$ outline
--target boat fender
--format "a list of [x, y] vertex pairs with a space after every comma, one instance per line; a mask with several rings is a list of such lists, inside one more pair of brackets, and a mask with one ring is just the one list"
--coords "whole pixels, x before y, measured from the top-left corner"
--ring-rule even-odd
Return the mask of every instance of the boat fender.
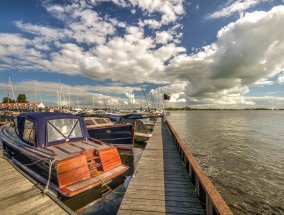
[[129, 176], [125, 179], [124, 183], [124, 187], [127, 188], [132, 178], [132, 176]]

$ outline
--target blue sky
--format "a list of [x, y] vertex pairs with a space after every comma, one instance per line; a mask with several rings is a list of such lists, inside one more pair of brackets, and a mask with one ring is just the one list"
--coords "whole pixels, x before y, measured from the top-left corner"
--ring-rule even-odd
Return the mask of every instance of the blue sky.
[[284, 36], [284, 0], [211, 0], [187, 0], [82, 0], [64, 1], [12, 0], [1, 0], [0, 7], [0, 98], [11, 94], [11, 87], [7, 87], [7, 81], [10, 76], [15, 94], [25, 93], [30, 101], [41, 100], [47, 105], [56, 104], [59, 93], [67, 104], [70, 96], [71, 105], [77, 105], [77, 99], [81, 105], [100, 106], [107, 105], [115, 107], [141, 106], [141, 83], [150, 101], [153, 97], [155, 103], [164, 92], [172, 96], [167, 106], [184, 106], [188, 105], [196, 107], [249, 108], [253, 107], [284, 108]]

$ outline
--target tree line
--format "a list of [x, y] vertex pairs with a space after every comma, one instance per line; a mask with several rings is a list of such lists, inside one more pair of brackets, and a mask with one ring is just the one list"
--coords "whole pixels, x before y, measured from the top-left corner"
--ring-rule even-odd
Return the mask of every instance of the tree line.
[[9, 97], [8, 96], [3, 98], [2, 101], [2, 103], [17, 103], [15, 102], [20, 103], [28, 103], [27, 98], [25, 94], [19, 94], [16, 100], [12, 99]]

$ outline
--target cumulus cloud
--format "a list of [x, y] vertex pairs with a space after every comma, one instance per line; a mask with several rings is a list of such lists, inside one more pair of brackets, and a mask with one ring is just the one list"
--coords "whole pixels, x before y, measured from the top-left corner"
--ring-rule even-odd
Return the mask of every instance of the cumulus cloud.
[[146, 19], [144, 20], [140, 20], [138, 23], [139, 27], [142, 27], [149, 26], [149, 28], [154, 29], [159, 29], [162, 25], [161, 23], [156, 20], [152, 19]]
[[278, 27], [284, 25], [284, 6], [278, 6], [267, 12], [259, 12], [249, 13], [235, 22], [230, 24], [219, 31], [217, 37], [216, 43], [203, 48], [203, 50], [192, 56], [182, 55], [177, 56], [167, 68], [168, 75], [172, 78], [177, 78], [181, 80], [188, 81], [186, 92], [189, 97], [210, 98], [221, 97], [226, 89], [231, 94], [245, 95], [248, 91], [247, 86], [252, 85], [259, 80], [276, 74], [283, 70], [284, 65], [284, 61], [280, 54], [284, 52], [284, 43], [282, 37], [284, 30]]
[[[105, 80], [120, 81], [131, 83], [147, 82], [151, 83], [164, 84], [164, 92], [171, 94], [173, 102], [182, 102], [189, 100], [194, 102], [205, 103], [233, 104], [238, 103], [252, 105], [256, 102], [243, 98], [249, 91], [249, 86], [275, 83], [283, 83], [283, 73], [284, 61], [282, 55], [284, 48], [283, 38], [284, 30], [278, 26], [284, 26], [284, 6], [273, 7], [269, 12], [262, 11], [244, 14], [236, 21], [222, 28], [218, 33], [216, 42], [198, 49], [194, 54], [188, 55], [186, 48], [178, 44], [183, 34], [178, 30], [182, 30], [183, 26], [175, 22], [185, 13], [182, 0], [170, 0], [166, 1], [158, 0], [147, 1], [137, 0], [113, 0], [113, 3], [130, 10], [143, 10], [143, 19], [138, 20], [130, 25], [120, 21], [115, 17], [107, 16], [97, 12], [91, 8], [104, 1], [99, 0], [89, 1], [77, 1], [64, 5], [51, 5], [45, 3], [46, 10], [60, 21], [64, 28], [58, 28], [15, 21], [15, 25], [22, 31], [30, 33], [29, 40], [20, 34], [0, 33], [0, 70], [11, 68], [21, 70], [56, 72], [71, 75], [80, 75], [97, 80]], [[224, 9], [218, 14], [210, 15], [214, 18], [228, 16], [237, 11], [244, 11], [255, 5], [256, 1], [248, 0], [246, 1], [229, 1]], [[124, 96], [128, 92], [133, 93], [133, 89], [124, 87], [119, 88]], [[102, 88], [108, 93], [114, 90], [109, 87]], [[156, 30], [149, 34], [149, 28]], [[116, 98], [109, 98], [114, 100], [109, 102], [114, 104]], [[130, 103], [126, 98], [125, 102]]]
[[[118, 0], [113, 1], [113, 2], [121, 6], [126, 7], [137, 7], [139, 8], [147, 14], [160, 13], [162, 17], [161, 18], [161, 24], [168, 24], [177, 20], [179, 16], [184, 15], [185, 11], [183, 7], [183, 0], [147, 0], [149, 1], [141, 0], [130, 0], [126, 1], [124, 0], [116, 1]], [[125, 3], [129, 1], [129, 4]]]
[[81, 64], [81, 69], [83, 73], [90, 77], [93, 77], [97, 79], [104, 79], [109, 78], [116, 81], [135, 82], [147, 81], [151, 82], [155, 82], [158, 80], [153, 76], [158, 76], [164, 67], [164, 61], [177, 55], [185, 50], [184, 48], [178, 47], [174, 44], [168, 44], [156, 50], [155, 51], [156, 43], [153, 38], [145, 36], [142, 28], [131, 26], [126, 29], [127, 33], [122, 37], [116, 37], [111, 40], [107, 44], [98, 46], [95, 50], [95, 57], [87, 58], [89, 59]]
[[173, 36], [169, 33], [165, 31], [161, 31], [163, 32], [156, 32], [156, 42], [158, 43], [165, 44], [172, 40], [173, 38]]

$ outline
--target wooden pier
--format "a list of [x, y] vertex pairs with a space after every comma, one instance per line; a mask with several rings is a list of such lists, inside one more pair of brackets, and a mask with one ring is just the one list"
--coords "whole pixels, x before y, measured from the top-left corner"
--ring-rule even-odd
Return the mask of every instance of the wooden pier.
[[55, 203], [48, 195], [43, 195], [41, 190], [37, 186], [29, 180], [23, 175], [11, 164], [3, 157], [2, 149], [0, 149], [0, 206], [0, 214], [24, 214], [54, 214], [52, 215], [61, 214], [71, 214]]
[[153, 131], [153, 135], [147, 145], [139, 162], [136, 170], [121, 204], [118, 214], [123, 215], [132, 214], [204, 214], [205, 212], [197, 195], [195, 189], [183, 164], [173, 139], [166, 125], [159, 118], [156, 123], [155, 127]]

